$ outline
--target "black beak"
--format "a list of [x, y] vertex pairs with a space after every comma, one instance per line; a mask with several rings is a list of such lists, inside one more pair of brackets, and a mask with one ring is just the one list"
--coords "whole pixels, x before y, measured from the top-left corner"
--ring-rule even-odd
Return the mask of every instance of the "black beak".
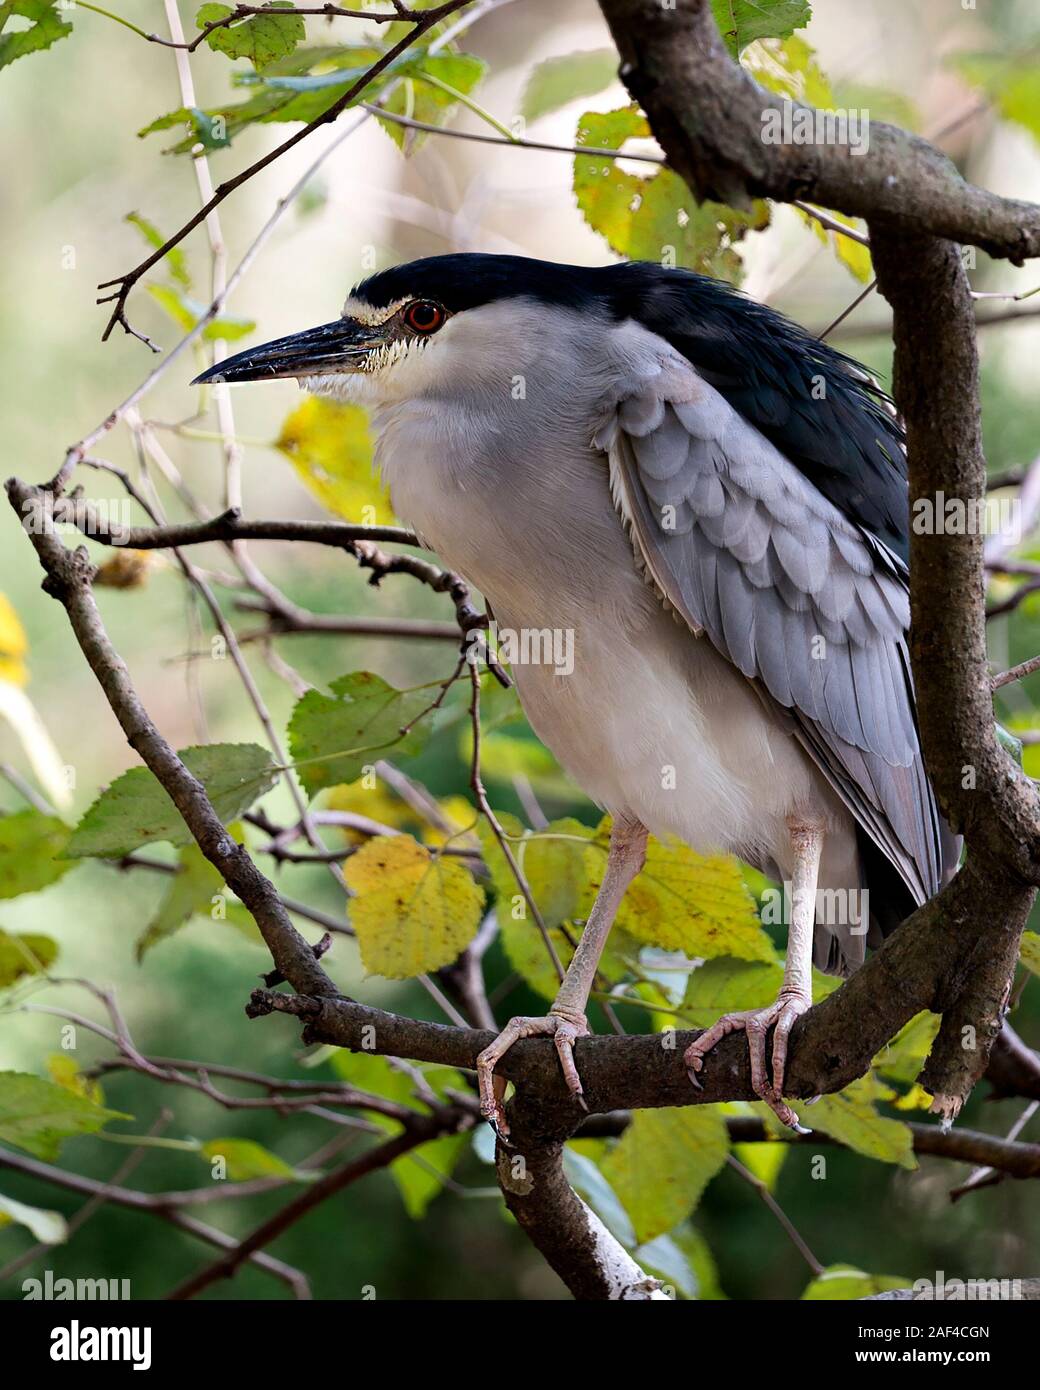
[[232, 383], [281, 378], [304, 377], [357, 370], [364, 358], [379, 345], [378, 330], [349, 318], [336, 321], [250, 348], [226, 359], [198, 376], [191, 385], [218, 382]]

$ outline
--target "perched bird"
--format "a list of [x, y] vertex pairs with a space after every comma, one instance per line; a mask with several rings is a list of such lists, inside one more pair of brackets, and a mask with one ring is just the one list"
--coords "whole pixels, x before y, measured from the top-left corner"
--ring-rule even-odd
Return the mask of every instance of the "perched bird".
[[859, 366], [774, 311], [703, 275], [644, 262], [585, 268], [508, 256], [461, 254], [427, 258], [379, 272], [355, 288], [336, 321], [237, 354], [197, 379], [237, 382], [296, 376], [307, 391], [369, 407], [378, 436], [377, 458], [397, 512], [447, 564], [480, 588], [502, 629], [572, 633], [573, 670], [536, 663], [514, 665], [518, 694], [532, 727], [582, 789], [614, 817], [607, 864], [594, 907], [548, 1016], [512, 1019], [477, 1064], [484, 1114], [505, 1129], [491, 1074], [500, 1057], [519, 1037], [553, 1035], [569, 1087], [581, 1095], [573, 1042], [588, 1032], [585, 1012], [597, 965], [621, 898], [644, 862], [647, 833], [678, 837], [698, 852], [730, 851], [791, 889], [783, 986], [773, 1006], [720, 1018], [684, 1054], [692, 1082], [719, 1038], [746, 1030], [755, 1092], [790, 1126], [799, 1122], [782, 1093], [789, 1032], [811, 1001], [811, 966], [847, 975], [882, 936], [936, 891], [957, 863], [958, 845], [941, 821], [921, 757], [907, 647], [908, 492], [902, 435], [888, 401]]

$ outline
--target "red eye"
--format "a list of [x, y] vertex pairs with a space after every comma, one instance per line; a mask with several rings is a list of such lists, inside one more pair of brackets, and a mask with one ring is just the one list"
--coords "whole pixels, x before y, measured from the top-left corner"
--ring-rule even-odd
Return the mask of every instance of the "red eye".
[[405, 312], [405, 321], [410, 328], [421, 334], [431, 334], [441, 327], [446, 317], [443, 309], [436, 303], [429, 301], [417, 301], [409, 305]]

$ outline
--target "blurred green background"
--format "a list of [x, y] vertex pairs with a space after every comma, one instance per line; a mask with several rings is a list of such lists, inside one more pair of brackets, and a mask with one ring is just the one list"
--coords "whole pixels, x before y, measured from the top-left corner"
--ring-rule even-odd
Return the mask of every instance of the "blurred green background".
[[[190, 159], [161, 154], [170, 137], [135, 132], [180, 102], [174, 56], [81, 7], [70, 10], [73, 37], [0, 73], [4, 120], [0, 284], [6, 330], [0, 343], [8, 472], [36, 481], [54, 474], [65, 448], [102, 420], [154, 364], [145, 347], [117, 331], [104, 347], [94, 285], [139, 261], [143, 242], [123, 218], [134, 210], [169, 233], [199, 202]], [[340, 146], [272, 236], [229, 306], [265, 339], [334, 317], [349, 287], [375, 265], [453, 249], [505, 250], [594, 264], [612, 254], [576, 211], [568, 157], [430, 139], [407, 160], [372, 121]], [[199, 1056], [278, 1075], [297, 1074], [298, 1035], [280, 1019], [248, 1023], [241, 1007], [267, 963], [262, 950], [199, 919], [136, 964], [132, 946], [155, 909], [161, 883], [90, 861], [44, 892], [0, 903], [0, 928], [48, 933], [61, 944], [60, 971], [115, 986], [140, 1048], [157, 1055]], [[941, 142], [969, 178], [1010, 197], [1040, 197], [1040, 144], [1025, 122], [1006, 119], [950, 61], [956, 53], [1009, 53], [1040, 83], [1040, 19], [1033, 4], [876, 1], [856, 7], [820, 0], [807, 34], [838, 95], [931, 135], [980, 106]], [[390, 1177], [379, 1173], [315, 1211], [272, 1247], [273, 1254], [308, 1271], [316, 1297], [443, 1298], [556, 1298], [564, 1289], [504, 1214], [489, 1166], [471, 1151], [423, 1221], [411, 1220]], [[972, 1277], [1035, 1275], [1040, 1209], [1031, 1185], [1007, 1181], [951, 1204], [947, 1193], [966, 1170], [928, 1158], [912, 1173], [828, 1147], [826, 1181], [813, 1180], [811, 1145], [788, 1153], [775, 1194], [820, 1261], [916, 1278], [940, 1270]], [[153, 563], [144, 588], [100, 590], [102, 614], [151, 714], [174, 747], [215, 740], [264, 741], [230, 661], [209, 659], [209, 626], [172, 561]], [[81, 814], [102, 786], [135, 762], [56, 605], [40, 593], [38, 566], [12, 515], [0, 508], [0, 585], [28, 634], [28, 694], [75, 781], [71, 814]], [[152, 1218], [107, 1206], [75, 1238], [7, 1279], [0, 1296], [20, 1298], [22, 1279], [47, 1267], [64, 1276], [129, 1278], [134, 1297], [158, 1297], [210, 1257], [207, 1247]], [[508, 125], [536, 62], [610, 44], [594, 4], [519, 0], [487, 14], [461, 42], [490, 65], [478, 99]], [[796, 1298], [810, 1276], [782, 1231], [748, 1186], [726, 1170], [713, 1181], [694, 1219], [717, 1265], [718, 1288], [731, 1298]], [[857, 295], [859, 283], [788, 209], [777, 209], [771, 229], [744, 242], [745, 289], [819, 331]], [[982, 330], [985, 443], [992, 472], [1028, 466], [1040, 448], [1040, 316]], [[371, 590], [351, 562], [315, 548], [252, 545], [253, 559], [293, 600], [315, 611], [449, 619], [448, 604], [400, 577]], [[107, 1103], [136, 1117], [130, 1129], [143, 1134], [165, 1104], [176, 1110], [168, 1135], [253, 1137], [293, 1163], [327, 1137], [318, 1120], [223, 1112], [206, 1099], [118, 1073], [105, 1081]], [[324, 513], [283, 454], [266, 445], [301, 399], [292, 382], [232, 395], [237, 430], [244, 443], [244, 512], [253, 517], [317, 517]], [[446, 643], [290, 636], [277, 649], [309, 683], [366, 668], [401, 686], [450, 674], [454, 652]], [[324, 131], [227, 200], [220, 214], [232, 266], [329, 132]], [[338, 937], [329, 970], [345, 990], [379, 1006], [435, 1019], [438, 1010], [418, 986], [363, 977], [352, 942]], [[161, 430], [161, 444], [188, 487], [214, 511], [224, 505], [221, 444]], [[8, 1012], [0, 1017], [0, 1067], [41, 1072], [58, 1045], [59, 1019]], [[832, 338], [886, 380], [891, 358], [885, 303], [871, 294]], [[1000, 669], [1039, 650], [1040, 614], [1035, 597], [991, 625], [993, 663]], [[464, 792], [466, 771], [457, 727], [407, 766], [439, 795]], [[194, 414], [194, 359], [187, 353], [141, 404], [144, 418], [169, 423]], [[156, 1149], [133, 1178], [149, 1191], [192, 1186], [203, 1180], [197, 1156]], [[322, 867], [287, 865], [277, 879], [284, 892], [338, 916], [343, 897]], [[570, 144], [581, 110], [609, 111], [627, 99], [616, 85], [543, 118], [532, 135]], [[286, 126], [255, 126], [210, 159], [219, 181], [285, 137]], [[111, 1175], [127, 1151], [94, 1136], [69, 1142], [63, 1162], [99, 1180]], [[199, 1215], [233, 1233], [249, 1229], [284, 1200], [284, 1194], [207, 1206]], [[283, 731], [295, 694], [253, 645], [245, 650], [276, 728]], [[229, 96], [228, 60], [204, 47], [191, 60], [201, 106]], [[1035, 270], [990, 263], [980, 252], [971, 283], [986, 292], [1029, 291]], [[2, 1190], [23, 1201], [72, 1213], [82, 1200], [5, 1172]], [[1037, 677], [1001, 692], [1003, 721], [1020, 729], [1036, 725]], [[981, 1085], [962, 1123], [1006, 1133], [1022, 1102], [988, 1103]], [[179, 333], [140, 288], [131, 299], [131, 319], [168, 349]], [[282, 1298], [283, 1286], [250, 1267], [207, 1297]], [[542, 792], [549, 813], [598, 820], [587, 801], [559, 786]], [[99, 445], [99, 456], [132, 472], [138, 464], [128, 432], [119, 428]], [[1014, 1021], [1027, 1040], [1040, 1045], [1040, 990], [1026, 990]], [[145, 29], [166, 32], [159, 0], [123, 0], [120, 11]], [[197, 287], [208, 285], [209, 250], [200, 230], [184, 246]], [[17, 734], [0, 721], [0, 759], [33, 776]], [[500, 1017], [538, 1009], [537, 995], [516, 987], [500, 1003]], [[0, 1228], [0, 1266], [31, 1243], [24, 1229]], [[88, 494], [105, 501], [118, 495], [110, 479], [80, 471]], [[492, 777], [493, 804], [518, 810], [514, 786]], [[76, 1056], [83, 1066], [109, 1049], [84, 1031]], [[510, 974], [497, 945], [487, 959], [491, 987]], [[66, 989], [46, 1001], [91, 1012], [83, 996]], [[264, 802], [278, 819], [292, 814], [282, 788]], [[336, 39], [356, 41], [369, 27], [339, 20]], [[20, 809], [18, 793], [0, 779], [0, 810]], [[227, 565], [216, 547], [192, 557], [217, 572]], [[171, 516], [186, 514], [167, 486], [160, 486]], [[479, 118], [462, 110], [454, 124], [477, 131]], [[1040, 561], [1034, 535], [1015, 554]], [[1011, 308], [994, 299], [982, 318]]]

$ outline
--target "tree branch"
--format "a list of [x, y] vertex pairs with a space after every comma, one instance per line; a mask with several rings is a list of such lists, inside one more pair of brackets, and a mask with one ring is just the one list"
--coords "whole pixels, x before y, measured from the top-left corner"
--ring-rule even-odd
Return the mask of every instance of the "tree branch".
[[998, 197], [963, 180], [952, 161], [926, 141], [888, 124], [870, 122], [869, 149], [853, 157], [848, 145], [825, 143], [768, 143], [762, 138], [767, 119], [783, 119], [785, 109], [815, 117], [815, 110], [761, 88], [730, 58], [715, 24], [709, 0], [680, 0], [674, 9], [655, 0], [599, 0], [621, 56], [621, 77], [646, 114], [672, 168], [685, 180], [698, 200], [714, 200], [745, 208], [754, 196], [789, 202], [803, 200], [916, 235], [927, 234], [971, 244], [1017, 265], [1040, 254], [1040, 208], [1033, 204]]

